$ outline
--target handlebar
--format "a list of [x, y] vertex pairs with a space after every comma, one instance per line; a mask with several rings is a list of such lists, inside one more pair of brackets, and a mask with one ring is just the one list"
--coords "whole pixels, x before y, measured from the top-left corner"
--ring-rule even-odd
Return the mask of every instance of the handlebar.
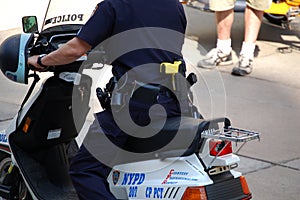
[[[28, 48], [28, 56], [46, 54], [48, 54], [56, 50], [62, 45], [63, 45], [77, 35], [73, 32], [71, 33], [65, 33], [53, 34], [50, 36], [46, 36], [42, 34], [38, 35], [35, 43], [31, 45], [32, 46]], [[97, 63], [101, 58], [101, 63], [106, 63], [107, 63], [107, 59], [105, 56], [105, 52], [102, 50], [98, 51], [88, 52], [87, 53], [89, 56], [89, 60], [87, 63], [87, 59], [85, 55], [80, 58], [76, 61], [72, 63], [64, 65], [58, 66], [50, 66], [43, 71], [44, 72], [76, 72], [80, 71], [84, 68], [93, 68], [94, 63]], [[33, 66], [29, 66], [27, 67], [31, 70], [38, 70]], [[97, 69], [101, 69], [104, 65], [105, 64], [101, 67], [97, 67]]]

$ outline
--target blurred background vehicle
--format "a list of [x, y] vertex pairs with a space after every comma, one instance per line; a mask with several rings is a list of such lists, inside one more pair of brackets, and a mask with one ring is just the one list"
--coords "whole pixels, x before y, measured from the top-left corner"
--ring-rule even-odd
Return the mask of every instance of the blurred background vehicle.
[[[300, 0], [273, 0], [271, 5], [269, 9], [265, 10], [264, 14], [264, 18], [270, 23], [274, 25], [280, 26], [285, 29], [291, 29], [289, 30], [295, 29], [294, 26], [299, 26], [300, 10]], [[210, 12], [209, 5], [209, 0], [186, 0], [187, 7], [188, 6], [190, 6], [201, 10]], [[234, 9], [235, 12], [244, 12], [244, 10], [246, 6], [246, 1], [244, 0], [237, 0]]]

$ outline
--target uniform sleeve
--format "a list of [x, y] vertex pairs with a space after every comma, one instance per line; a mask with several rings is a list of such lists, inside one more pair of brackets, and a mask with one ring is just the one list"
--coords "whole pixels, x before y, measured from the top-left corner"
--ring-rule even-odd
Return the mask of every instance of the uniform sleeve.
[[97, 46], [100, 43], [109, 37], [110, 37], [113, 31], [113, 28], [115, 17], [114, 9], [113, 8], [108, 1], [102, 1], [102, 2], [98, 4], [94, 12], [94, 13], [86, 23], [79, 31], [77, 35], [77, 37], [83, 40], [93, 47]]
[[178, 8], [180, 17], [181, 23], [183, 27], [184, 32], [184, 34], [186, 29], [187, 23], [187, 21], [184, 9], [182, 3], [178, 2]]

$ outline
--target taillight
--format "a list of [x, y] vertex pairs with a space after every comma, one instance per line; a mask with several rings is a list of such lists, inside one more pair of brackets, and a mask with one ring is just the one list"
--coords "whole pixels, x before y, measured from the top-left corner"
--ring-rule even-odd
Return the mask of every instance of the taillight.
[[213, 139], [209, 141], [210, 155], [213, 156], [220, 156], [232, 153], [232, 145], [230, 141], [214, 140]]
[[205, 187], [201, 186], [199, 187], [188, 187], [185, 191], [183, 196], [181, 200], [207, 200], [207, 196], [206, 194]]

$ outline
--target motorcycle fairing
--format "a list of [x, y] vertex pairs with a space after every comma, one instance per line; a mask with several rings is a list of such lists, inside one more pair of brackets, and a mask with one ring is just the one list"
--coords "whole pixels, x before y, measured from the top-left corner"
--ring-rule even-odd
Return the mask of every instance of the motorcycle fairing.
[[177, 158], [170, 158], [163, 160], [158, 159], [125, 164], [116, 166], [112, 170], [107, 180], [108, 180], [112, 193], [119, 199], [164, 199], [166, 200], [181, 199], [184, 193], [188, 187], [204, 186], [206, 188], [208, 199], [218, 200], [229, 199], [247, 199], [241, 187], [239, 178], [241, 175], [239, 172], [233, 171], [226, 172], [220, 175], [212, 176], [208, 175], [196, 154], [193, 154], [189, 156]]
[[68, 25], [81, 25], [85, 24], [92, 14], [94, 9], [96, 6], [101, 0], [91, 0], [87, 1], [77, 0], [63, 0], [65, 1], [57, 0], [51, 0], [49, 3], [48, 9], [46, 15], [45, 13], [45, 18], [43, 26], [41, 31], [57, 26]]
[[263, 12], [267, 13], [279, 15], [281, 15], [285, 16], [287, 14], [290, 7], [287, 3], [283, 2], [277, 3], [272, 2], [272, 5], [266, 10]]
[[287, 3], [294, 6], [299, 6], [300, 2], [300, 0], [286, 0]]
[[[213, 182], [204, 170], [199, 160], [195, 154], [190, 155], [190, 156], [178, 158], [169, 158], [163, 161], [159, 159], [138, 162], [115, 166], [107, 179], [110, 184], [110, 188], [116, 198], [123, 199], [127, 198], [132, 199], [180, 199], [185, 190], [188, 186], [197, 186], [213, 184]], [[159, 165], [162, 168], [158, 168]]]

